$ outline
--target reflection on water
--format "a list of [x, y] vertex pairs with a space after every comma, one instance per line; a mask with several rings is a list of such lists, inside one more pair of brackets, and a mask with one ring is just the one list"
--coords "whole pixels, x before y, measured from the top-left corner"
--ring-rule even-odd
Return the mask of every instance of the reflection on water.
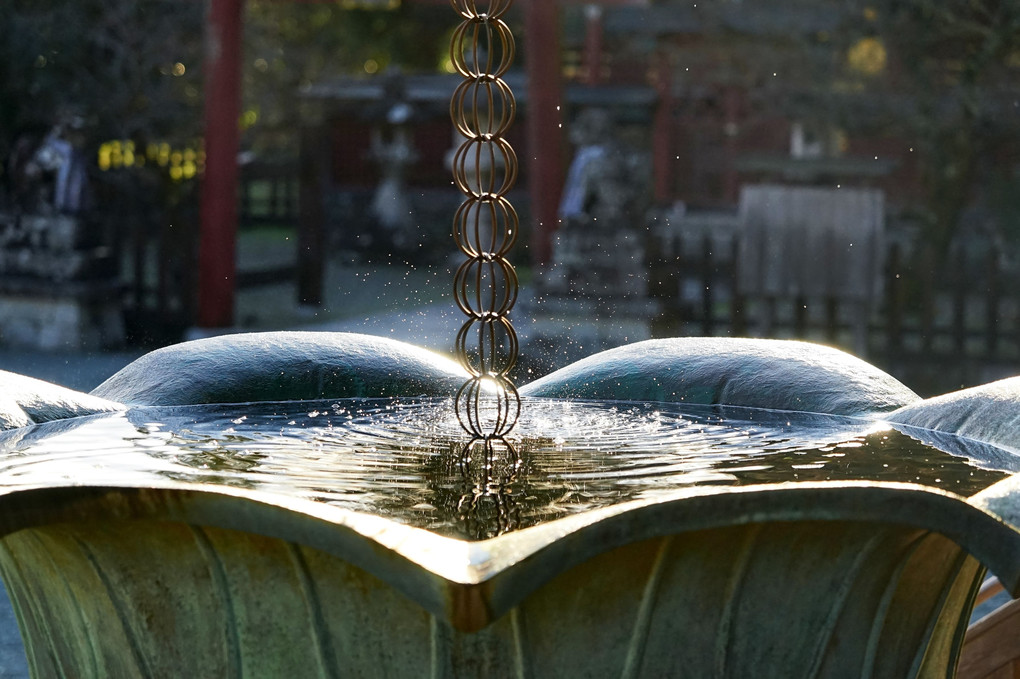
[[521, 474], [523, 470], [523, 459], [514, 444], [504, 437], [489, 436], [471, 439], [460, 450], [459, 463], [464, 483], [462, 496], [457, 507], [463, 535], [472, 539], [479, 540], [494, 537], [518, 528], [521, 524], [520, 505], [518, 501]]
[[73, 484], [167, 486], [177, 481], [226, 485], [328, 503], [356, 511], [369, 512], [452, 536], [477, 540], [578, 512], [632, 500], [651, 499], [691, 486], [858, 479], [914, 482], [969, 496], [1019, 468], [1017, 458], [994, 447], [945, 436], [926, 445], [921, 433], [854, 419], [751, 409], [598, 402], [532, 401], [525, 410], [511, 441], [469, 442], [458, 424], [450, 400], [346, 400], [234, 405], [136, 408], [127, 412], [35, 427], [0, 436], [0, 487]]

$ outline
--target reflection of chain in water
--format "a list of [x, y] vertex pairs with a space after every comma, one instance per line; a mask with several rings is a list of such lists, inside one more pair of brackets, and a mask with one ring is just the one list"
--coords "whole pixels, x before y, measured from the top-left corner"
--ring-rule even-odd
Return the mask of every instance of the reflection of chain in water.
[[452, 177], [466, 198], [454, 216], [453, 232], [458, 247], [467, 258], [455, 273], [454, 294], [457, 305], [468, 318], [456, 337], [457, 358], [471, 376], [457, 394], [455, 409], [462, 427], [475, 438], [506, 436], [514, 426], [520, 413], [520, 396], [508, 376], [518, 357], [518, 337], [508, 317], [518, 295], [518, 277], [506, 256], [518, 236], [519, 218], [506, 196], [516, 181], [518, 166], [516, 155], [504, 136], [515, 118], [516, 106], [514, 95], [503, 79], [515, 56], [514, 38], [503, 18], [513, 0], [488, 0], [487, 9], [478, 10], [479, 0], [450, 0], [462, 20], [451, 38], [451, 61], [463, 80], [451, 97], [451, 116], [456, 129], [465, 139], [454, 155]]
[[521, 522], [520, 510], [515, 494], [520, 492], [515, 486], [522, 463], [519, 453], [509, 441], [499, 437], [474, 438], [461, 450], [460, 465], [465, 484], [457, 509], [466, 531], [474, 539], [487, 539], [509, 532], [519, 527]]

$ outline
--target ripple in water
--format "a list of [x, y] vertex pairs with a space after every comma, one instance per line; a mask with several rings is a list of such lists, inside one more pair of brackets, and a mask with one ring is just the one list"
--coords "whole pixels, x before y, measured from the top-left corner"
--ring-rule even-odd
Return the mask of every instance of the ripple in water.
[[461, 461], [465, 439], [449, 400], [343, 400], [260, 404], [136, 408], [125, 413], [52, 423], [0, 435], [0, 486], [11, 489], [43, 485], [111, 485], [166, 486], [178, 481], [247, 488], [377, 514], [454, 537], [480, 539], [575, 513], [633, 500], [653, 499], [695, 485], [733, 485], [826, 480], [881, 480], [919, 483], [967, 496], [1020, 469], [1015, 457], [996, 448], [950, 437], [939, 438], [938, 448], [922, 443], [923, 433], [864, 420], [751, 409], [601, 402], [527, 401], [512, 440], [517, 455], [498, 455], [487, 467], [483, 456], [473, 455], [470, 464]]

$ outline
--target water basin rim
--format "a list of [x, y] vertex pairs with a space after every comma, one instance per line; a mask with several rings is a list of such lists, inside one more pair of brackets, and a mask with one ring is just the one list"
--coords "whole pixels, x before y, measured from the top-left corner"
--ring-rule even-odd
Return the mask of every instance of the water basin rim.
[[[882, 419], [883, 413], [870, 416], [835, 414], [723, 404], [702, 404], [669, 401], [588, 399], [545, 397], [522, 397], [522, 402], [554, 402], [599, 407], [607, 410], [616, 406], [653, 408], [659, 406], [668, 411], [679, 412], [689, 411], [695, 414], [722, 414], [732, 420], [757, 421], [753, 414], [765, 414], [780, 420], [785, 417], [795, 418], [801, 423], [809, 421], [825, 422], [880, 429], [892, 429], [921, 440], [910, 432], [929, 432], [937, 436], [958, 438], [977, 445], [990, 447], [1015, 455], [1020, 451], [960, 434]], [[200, 411], [222, 411], [244, 407], [261, 408], [302, 406], [314, 409], [340, 403], [408, 405], [438, 397], [404, 396], [382, 397], [353, 397], [267, 401], [253, 401], [160, 405], [128, 405], [122, 410], [86, 414], [57, 421], [74, 426], [101, 419], [123, 415], [128, 412], [141, 413], [150, 412], [173, 413], [185, 410]], [[3, 434], [22, 433], [53, 425], [52, 421], [34, 423], [4, 432], [0, 430], [0, 445], [4, 438]], [[452, 401], [452, 396], [437, 398], [442, 401]], [[928, 444], [938, 448], [938, 444], [928, 440]]]
[[[661, 407], [666, 410], [677, 412], [689, 411], [695, 413], [725, 414], [731, 420], [756, 421], [752, 414], [767, 414], [777, 419], [790, 417], [802, 422], [811, 421], [835, 423], [872, 428], [876, 431], [883, 429], [892, 429], [917, 439], [951, 454], [959, 453], [943, 449], [935, 439], [948, 437], [963, 440], [975, 445], [997, 449], [1011, 455], [1020, 455], [1020, 450], [957, 433], [882, 419], [886, 412], [869, 416], [823, 413], [765, 408], [738, 405], [639, 400], [582, 399], [547, 397], [522, 397], [523, 402], [555, 402], [593, 406], [609, 409], [615, 406]], [[412, 404], [437, 397], [409, 396], [392, 396], [388, 397], [356, 397], [215, 403], [168, 405], [129, 405], [122, 410], [92, 413], [56, 421], [74, 426], [101, 419], [120, 416], [130, 412], [154, 412], [169, 413], [184, 410], [202, 410], [219, 411], [245, 407], [300, 406], [309, 408], [324, 407], [337, 403], [384, 404]], [[34, 423], [18, 428], [0, 432], [0, 445], [7, 434], [24, 433], [44, 427], [54, 426], [52, 421]], [[914, 434], [929, 433], [934, 436], [926, 438]], [[451, 397], [438, 397], [445, 402]]]
[[[175, 521], [245, 531], [305, 544], [345, 559], [373, 573], [424, 571], [442, 588], [514, 583], [511, 589], [524, 595], [552, 576], [595, 555], [629, 543], [665, 535], [737, 525], [775, 521], [867, 521], [908, 526], [940, 533], [961, 545], [996, 574], [1010, 592], [1020, 595], [1020, 530], [979, 503], [940, 489], [902, 482], [842, 481], [685, 488], [664, 496], [600, 508], [474, 543], [444, 536], [378, 516], [301, 499], [285, 498], [262, 491], [181, 483], [168, 487], [66, 485], [0, 489], [0, 536], [35, 526], [79, 521], [83, 519]], [[393, 556], [405, 565], [394, 568]], [[535, 579], [536, 570], [546, 576]], [[392, 555], [384, 557], [377, 547]]]
[[[1014, 457], [1020, 457], [1020, 448], [1003, 445], [997, 442], [989, 441], [950, 431], [880, 419], [870, 420], [879, 428], [894, 430], [917, 439], [935, 448], [951, 454], [957, 454], [952, 451], [945, 450], [939, 444], [945, 438], [957, 439], [978, 447], [984, 447], [993, 448]], [[931, 434], [928, 439], [923, 438], [918, 435]]]

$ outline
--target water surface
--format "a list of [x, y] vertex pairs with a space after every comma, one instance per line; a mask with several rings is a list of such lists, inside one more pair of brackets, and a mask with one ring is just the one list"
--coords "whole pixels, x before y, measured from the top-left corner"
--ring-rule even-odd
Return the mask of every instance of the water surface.
[[941, 437], [934, 446], [922, 442], [924, 432], [857, 419], [741, 408], [534, 399], [525, 402], [522, 417], [511, 438], [512, 450], [500, 446], [489, 460], [478, 447], [465, 455], [466, 438], [453, 415], [452, 402], [443, 399], [329, 401], [135, 408], [127, 412], [43, 425], [0, 435], [0, 488], [46, 485], [167, 486], [179, 481], [248, 488], [377, 514], [453, 537], [479, 539], [568, 515], [631, 500], [651, 499], [686, 487], [831, 480], [877, 480], [913, 482], [969, 496], [1020, 468], [1016, 457], [993, 447], [953, 437]]

